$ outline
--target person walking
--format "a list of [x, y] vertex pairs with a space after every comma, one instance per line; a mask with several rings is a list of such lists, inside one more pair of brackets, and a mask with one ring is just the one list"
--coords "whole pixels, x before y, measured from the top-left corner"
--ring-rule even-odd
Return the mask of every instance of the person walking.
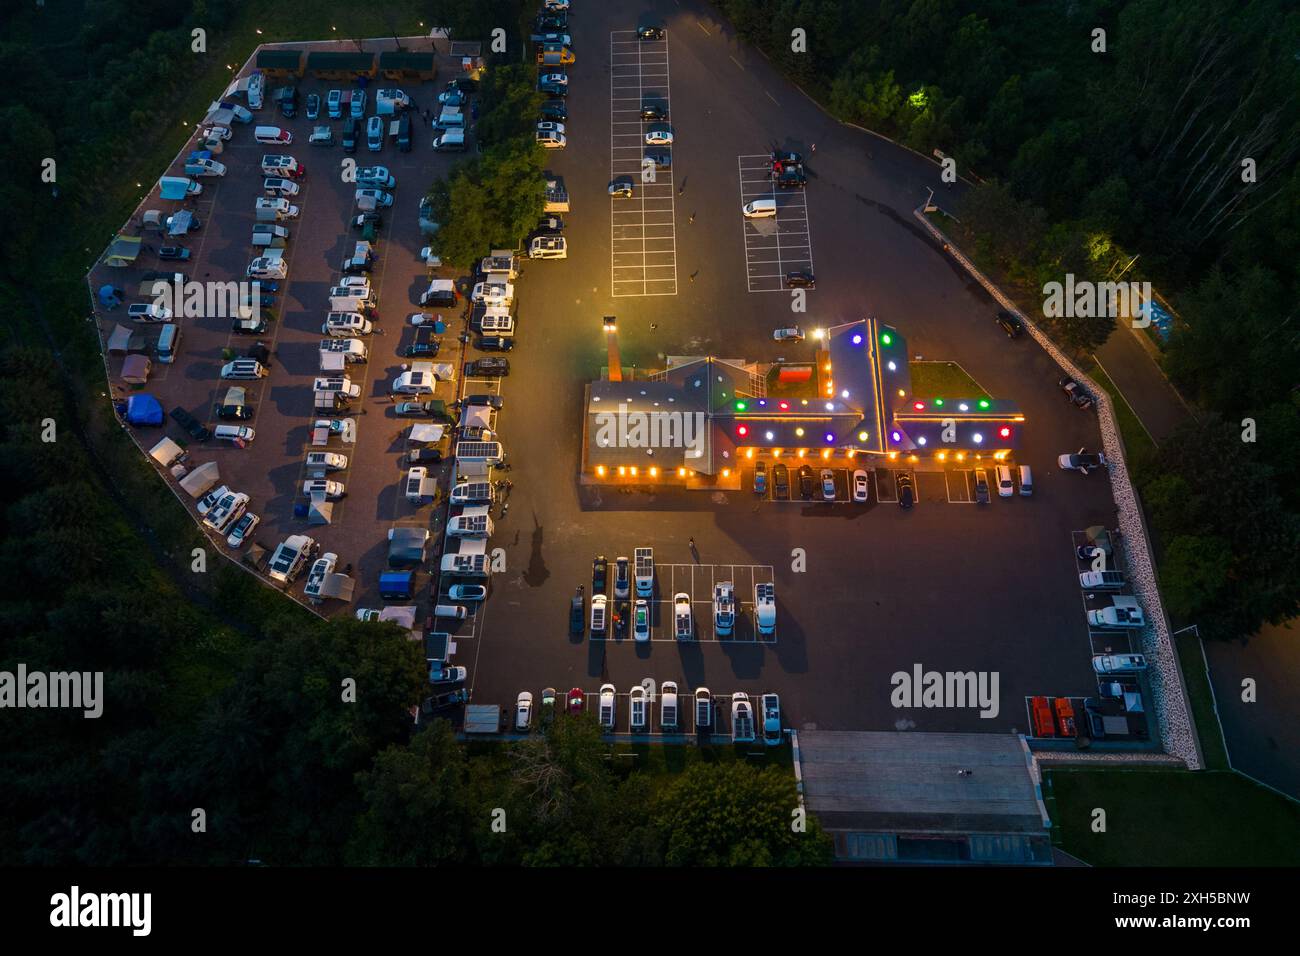
[[815, 154], [816, 150], [816, 144], [811, 142], [810, 147], [810, 152]]
[[688, 548], [692, 551], [694, 551], [696, 547], [693, 537], [688, 537]]
[[691, 213], [688, 218], [688, 224], [692, 224], [695, 220], [695, 213]]

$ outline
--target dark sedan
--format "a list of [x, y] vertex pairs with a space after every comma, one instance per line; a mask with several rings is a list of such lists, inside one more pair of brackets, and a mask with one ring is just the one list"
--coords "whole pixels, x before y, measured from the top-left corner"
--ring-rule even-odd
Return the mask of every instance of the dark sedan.
[[785, 284], [787, 288], [806, 288], [811, 289], [815, 288], [815, 277], [810, 271], [802, 270], [788, 272], [785, 277]]

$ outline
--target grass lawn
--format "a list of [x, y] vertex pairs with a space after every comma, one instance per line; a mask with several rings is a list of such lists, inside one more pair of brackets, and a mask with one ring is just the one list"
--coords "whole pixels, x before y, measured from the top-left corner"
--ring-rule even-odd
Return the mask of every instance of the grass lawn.
[[909, 362], [913, 396], [920, 398], [976, 398], [989, 394], [961, 366], [953, 362], [935, 361]]
[[1150, 460], [1156, 449], [1154, 442], [1127, 401], [1099, 365], [1094, 364], [1088, 371], [1089, 376], [1101, 386], [1111, 397], [1117, 421], [1128, 455], [1131, 466]]
[[[1045, 773], [1045, 792], [1054, 804], [1049, 808], [1060, 832], [1061, 848], [1090, 864], [1100, 866], [1300, 866], [1300, 806], [1232, 771], [1191, 772], [1174, 770], [1054, 769]], [[1095, 809], [1105, 810], [1106, 833], [1095, 833], [1092, 829]]]
[[1223, 737], [1215, 711], [1209, 678], [1198, 638], [1190, 631], [1174, 638], [1181, 669], [1206, 766], [1211, 770], [1228, 770], [1229, 766]]

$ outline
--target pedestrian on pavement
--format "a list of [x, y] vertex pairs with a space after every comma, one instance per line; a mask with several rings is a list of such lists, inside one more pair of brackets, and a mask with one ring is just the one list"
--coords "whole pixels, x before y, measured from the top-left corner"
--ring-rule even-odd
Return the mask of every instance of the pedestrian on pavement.
[[688, 537], [688, 546], [690, 550], [694, 551], [696, 546], [693, 537]]
[[689, 275], [689, 280], [693, 283], [699, 273], [698, 269]]
[[651, 322], [650, 325], [650, 330], [653, 331], [657, 330], [657, 323]]
[[811, 142], [810, 147], [810, 152], [815, 154], [816, 150], [816, 144]]
[[691, 213], [688, 218], [688, 224], [692, 224], [695, 220], [695, 213]]
[[509, 505], [508, 501], [502, 505], [501, 517], [504, 518], [508, 511]]

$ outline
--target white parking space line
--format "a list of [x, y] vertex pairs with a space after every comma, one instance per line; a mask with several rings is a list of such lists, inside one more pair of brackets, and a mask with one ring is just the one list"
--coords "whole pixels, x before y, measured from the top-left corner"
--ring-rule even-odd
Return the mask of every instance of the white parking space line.
[[756, 199], [774, 199], [777, 205], [777, 217], [764, 219], [748, 219], [741, 215], [746, 260], [748, 291], [753, 292], [777, 292], [785, 290], [785, 274], [794, 271], [814, 272], [805, 189], [776, 190], [771, 179], [772, 160], [768, 154], [743, 154], [738, 157], [738, 171], [742, 206]]
[[632, 198], [611, 198], [611, 292], [614, 297], [670, 295], [677, 294], [675, 232], [675, 195], [670, 146], [651, 147], [668, 155], [670, 168], [642, 170], [646, 147], [644, 136], [648, 124], [641, 119], [640, 111], [645, 101], [664, 104], [671, 119], [667, 41], [639, 41], [634, 31], [611, 31], [611, 179], [628, 178], [633, 184]]

